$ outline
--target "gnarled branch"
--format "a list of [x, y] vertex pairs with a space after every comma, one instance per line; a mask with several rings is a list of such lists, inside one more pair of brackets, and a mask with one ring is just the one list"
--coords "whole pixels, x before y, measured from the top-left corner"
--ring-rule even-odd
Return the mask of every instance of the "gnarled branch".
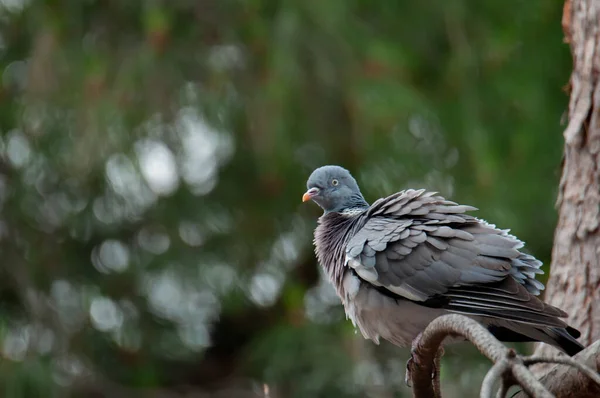
[[[483, 354], [495, 364], [487, 374], [482, 385], [481, 397], [492, 397], [495, 383], [500, 380], [502, 384], [498, 396], [503, 396], [511, 385], [519, 384], [530, 397], [551, 398], [556, 395], [563, 396], [562, 392], [571, 391], [579, 385], [585, 385], [587, 390], [593, 393], [584, 397], [600, 396], [600, 376], [596, 373], [600, 367], [600, 342], [595, 343], [572, 359], [562, 356], [554, 358], [548, 357], [526, 357], [518, 355], [514, 350], [507, 347], [499, 341], [482, 325], [470, 318], [455, 313], [437, 318], [425, 329], [413, 351], [414, 361], [410, 361], [407, 370], [411, 377], [414, 398], [429, 397], [442, 397], [439, 388], [439, 363], [436, 359], [446, 338], [461, 336], [468, 340]], [[539, 381], [528, 368], [529, 365], [542, 362], [559, 364]], [[556, 381], [559, 376], [560, 383]]]
[[[542, 383], [554, 396], [561, 397], [593, 398], [600, 397], [600, 386], [578, 368], [564, 364], [563, 359], [576, 361], [578, 365], [583, 365], [587, 368], [586, 373], [592, 371], [597, 379], [600, 368], [600, 341], [597, 341], [572, 358], [558, 357], [558, 365], [550, 368], [540, 379]], [[525, 394], [521, 392], [513, 397], [515, 398], [526, 398]]]

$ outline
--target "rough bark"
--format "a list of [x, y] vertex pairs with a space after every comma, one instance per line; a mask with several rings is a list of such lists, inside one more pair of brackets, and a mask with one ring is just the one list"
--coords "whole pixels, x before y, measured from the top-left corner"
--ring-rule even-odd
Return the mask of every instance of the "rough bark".
[[[570, 316], [569, 322], [582, 332], [581, 341], [585, 346], [600, 338], [600, 170], [600, 78], [600, 2], [596, 0], [567, 0], [564, 7], [563, 24], [566, 42], [570, 44], [573, 60], [573, 70], [570, 80], [571, 92], [568, 115], [569, 121], [564, 133], [565, 140], [563, 166], [557, 202], [559, 219], [555, 234], [550, 277], [547, 286], [546, 301], [567, 311]], [[549, 354], [553, 348], [542, 344], [535, 354]]]

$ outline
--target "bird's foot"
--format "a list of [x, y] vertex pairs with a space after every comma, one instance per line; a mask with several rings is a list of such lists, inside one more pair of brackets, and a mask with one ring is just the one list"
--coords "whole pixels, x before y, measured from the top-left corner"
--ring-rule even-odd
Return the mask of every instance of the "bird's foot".
[[[417, 353], [417, 349], [420, 342], [421, 334], [419, 334], [413, 341], [411, 347], [411, 355], [409, 359], [406, 364], [405, 383], [408, 387], [412, 387], [411, 383], [412, 377], [412, 369], [421, 366]], [[432, 380], [436, 379], [439, 366], [439, 361], [444, 351], [441, 347], [437, 354], [435, 359], [435, 363], [432, 370], [431, 378]]]
[[405, 383], [408, 387], [412, 388], [412, 386], [411, 382], [412, 378], [411, 368], [415, 366], [416, 362], [415, 357], [414, 357], [411, 352], [411, 356], [409, 359], [406, 364]]
[[411, 346], [411, 355], [409, 359], [406, 364], [405, 382], [408, 387], [412, 387], [411, 383], [412, 377], [412, 368], [421, 366], [420, 365], [416, 351], [420, 341], [421, 333], [419, 333], [413, 340]]

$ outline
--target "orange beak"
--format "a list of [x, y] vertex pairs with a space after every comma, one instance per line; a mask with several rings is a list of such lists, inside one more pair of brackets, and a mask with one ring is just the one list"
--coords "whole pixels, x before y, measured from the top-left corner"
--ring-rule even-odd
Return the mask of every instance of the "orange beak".
[[319, 192], [320, 192], [318, 188], [315, 187], [308, 190], [308, 191], [303, 194], [302, 199], [303, 202], [306, 202], [310, 200], [315, 196], [319, 194]]

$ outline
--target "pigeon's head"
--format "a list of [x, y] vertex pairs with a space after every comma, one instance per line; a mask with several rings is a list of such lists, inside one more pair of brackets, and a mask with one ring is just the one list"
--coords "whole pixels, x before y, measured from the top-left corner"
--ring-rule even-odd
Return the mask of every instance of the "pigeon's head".
[[311, 200], [318, 204], [326, 213], [331, 212], [341, 212], [348, 209], [369, 207], [367, 203], [363, 197], [356, 181], [348, 171], [342, 167], [329, 165], [330, 166], [323, 166], [313, 171], [307, 182], [307, 191], [302, 198], [303, 202]]

